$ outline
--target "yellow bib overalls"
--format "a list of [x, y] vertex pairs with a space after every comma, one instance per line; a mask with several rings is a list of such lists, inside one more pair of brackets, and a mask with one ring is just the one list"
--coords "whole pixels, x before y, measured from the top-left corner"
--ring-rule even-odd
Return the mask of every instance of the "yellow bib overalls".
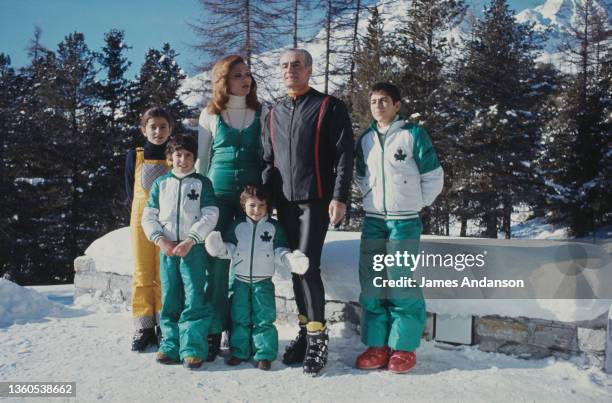
[[150, 189], [155, 179], [165, 174], [169, 169], [166, 160], [145, 160], [143, 148], [137, 148], [134, 181], [133, 197], [130, 222], [132, 249], [135, 263], [132, 282], [132, 315], [136, 329], [147, 328], [154, 328], [156, 321], [156, 317], [161, 309], [160, 268], [160, 249], [146, 238], [141, 225], [142, 214], [148, 198]]

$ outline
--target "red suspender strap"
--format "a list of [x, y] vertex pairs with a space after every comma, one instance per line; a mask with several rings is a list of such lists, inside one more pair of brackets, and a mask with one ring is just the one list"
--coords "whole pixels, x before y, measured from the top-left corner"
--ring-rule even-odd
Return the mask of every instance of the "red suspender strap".
[[327, 105], [329, 101], [329, 97], [330, 96], [326, 95], [321, 103], [318, 118], [316, 129], [315, 138], [315, 169], [317, 189], [318, 197], [321, 198], [323, 197], [323, 192], [321, 179], [320, 168], [319, 150], [320, 140], [320, 133], [325, 111]]
[[269, 115], [269, 120], [270, 140], [271, 144], [273, 153], [273, 166], [275, 166], [274, 149], [274, 120], [273, 118], [274, 108], [273, 106], [270, 110]]

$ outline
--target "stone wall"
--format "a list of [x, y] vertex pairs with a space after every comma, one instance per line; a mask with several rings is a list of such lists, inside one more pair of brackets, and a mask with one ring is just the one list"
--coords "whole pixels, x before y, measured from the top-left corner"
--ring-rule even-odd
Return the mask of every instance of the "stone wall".
[[[592, 318], [610, 305], [604, 299], [598, 299], [595, 309], [578, 299], [571, 307], [574, 311], [561, 309], [560, 314], [554, 299], [535, 300], [529, 299], [514, 304], [508, 299], [494, 300], [490, 298], [485, 306], [478, 297], [469, 309], [466, 300], [461, 306], [463, 310], [458, 312], [452, 302], [445, 304], [434, 296], [428, 295], [428, 307], [432, 312], [428, 313], [424, 336], [428, 340], [436, 340], [436, 320], [443, 321], [435, 315], [475, 315], [460, 317], [467, 321], [463, 335], [482, 351], [510, 354], [523, 358], [540, 358], [550, 356], [582, 358], [585, 365], [603, 367], [606, 362], [612, 373], [612, 336], [606, 328], [611, 321], [604, 312], [600, 317]], [[125, 227], [96, 241], [98, 245], [75, 260], [75, 279], [76, 297], [88, 293], [94, 293], [107, 300], [115, 302], [129, 301], [131, 297], [131, 253], [129, 249], [129, 232]], [[326, 291], [326, 317], [329, 322], [350, 322], [358, 332], [361, 310], [358, 303], [359, 285], [356, 268], [358, 263], [359, 234], [329, 231], [324, 250], [322, 264], [328, 270], [322, 270]], [[542, 260], [555, 257], [554, 249], [561, 247], [549, 241], [507, 241], [508, 245], [496, 252], [492, 263], [500, 263], [498, 269], [506, 271], [510, 265], [522, 266], [515, 262], [514, 256], [530, 257], [532, 267], [539, 267]], [[297, 323], [297, 308], [294, 300], [290, 273], [279, 270], [275, 275], [277, 316], [279, 321]], [[425, 251], [446, 251], [456, 247], [463, 251], [485, 246], [489, 249], [499, 246], [501, 240], [457, 239], [423, 237], [422, 246]], [[602, 279], [607, 279], [608, 271], [599, 270]], [[577, 318], [590, 318], [579, 322], [569, 322]], [[525, 315], [537, 317], [558, 320], [548, 320], [525, 317]], [[548, 316], [541, 316], [547, 311], [555, 311]], [[438, 337], [442, 339], [442, 325]], [[582, 315], [573, 315], [579, 309]], [[599, 280], [600, 287], [607, 283]], [[541, 249], [532, 250], [536, 246]]]

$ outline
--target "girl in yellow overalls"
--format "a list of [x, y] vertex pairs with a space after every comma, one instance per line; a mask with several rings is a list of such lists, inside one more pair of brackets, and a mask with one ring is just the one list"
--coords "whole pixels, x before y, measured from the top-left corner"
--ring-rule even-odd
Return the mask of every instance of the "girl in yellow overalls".
[[166, 144], [173, 128], [173, 120], [167, 111], [161, 108], [156, 107], [147, 110], [141, 117], [140, 130], [146, 139], [145, 146], [128, 151], [125, 167], [125, 184], [128, 201], [131, 205], [131, 214], [130, 221], [132, 249], [135, 264], [132, 283], [132, 314], [135, 330], [132, 342], [131, 351], [143, 352], [149, 345], [159, 344], [158, 339], [160, 335], [159, 328], [156, 336], [156, 325], [161, 307], [159, 248], [145, 237], [141, 224], [142, 214], [147, 201], [150, 189], [155, 179], [167, 173], [169, 168], [167, 163], [165, 154]]

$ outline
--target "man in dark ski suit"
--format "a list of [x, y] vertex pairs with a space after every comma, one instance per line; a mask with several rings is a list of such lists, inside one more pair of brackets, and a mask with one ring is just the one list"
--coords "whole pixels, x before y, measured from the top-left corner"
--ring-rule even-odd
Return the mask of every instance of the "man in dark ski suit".
[[299, 314], [300, 331], [295, 340], [291, 342], [283, 356], [283, 363], [290, 364], [303, 363], [305, 373], [317, 376], [326, 364], [328, 339], [324, 314], [325, 297], [320, 268], [321, 252], [329, 223], [337, 224], [344, 216], [349, 195], [353, 169], [353, 134], [350, 120], [345, 104], [339, 99], [319, 92], [308, 85], [312, 71], [312, 56], [304, 49], [290, 49], [283, 52], [280, 59], [282, 78], [288, 94], [271, 108], [265, 121], [264, 134], [264, 170], [262, 174], [263, 182], [274, 196], [279, 220], [286, 230], [290, 249], [299, 249], [307, 255], [310, 261], [309, 270], [303, 275], [293, 274], [293, 286]]

